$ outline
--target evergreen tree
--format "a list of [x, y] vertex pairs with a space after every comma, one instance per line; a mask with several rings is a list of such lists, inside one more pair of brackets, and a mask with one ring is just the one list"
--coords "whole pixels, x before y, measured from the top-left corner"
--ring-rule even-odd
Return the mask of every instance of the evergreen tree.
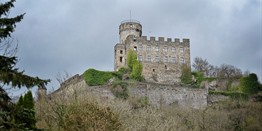
[[37, 77], [27, 76], [29, 75], [24, 74], [24, 71], [19, 71], [19, 69], [14, 67], [16, 66], [17, 61], [17, 57], [9, 54], [6, 51], [7, 48], [11, 46], [11, 44], [7, 39], [11, 38], [11, 34], [14, 30], [16, 26], [16, 23], [19, 23], [23, 18], [24, 14], [19, 15], [11, 18], [8, 18], [8, 14], [10, 10], [14, 5], [15, 0], [11, 0], [9, 1], [4, 3], [0, 2], [0, 51], [4, 51], [4, 52], [0, 54], [0, 130], [14, 130], [18, 128], [19, 130], [19, 128], [15, 122], [14, 124], [14, 117], [16, 112], [14, 111], [15, 107], [10, 98], [6, 92], [3, 88], [6, 85], [19, 88], [24, 87], [30, 88], [34, 86], [43, 86], [47, 84], [50, 80], [44, 80]]
[[14, 118], [16, 123], [20, 129], [28, 129], [33, 130], [31, 129], [36, 129], [35, 127], [36, 121], [34, 107], [34, 102], [33, 97], [31, 91], [28, 91], [25, 95], [20, 97], [18, 103], [16, 105], [16, 113], [15, 118]]

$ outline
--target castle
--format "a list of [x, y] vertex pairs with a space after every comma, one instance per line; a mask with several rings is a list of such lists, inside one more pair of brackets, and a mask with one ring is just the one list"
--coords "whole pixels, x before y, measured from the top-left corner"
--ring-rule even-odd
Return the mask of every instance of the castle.
[[142, 26], [139, 21], [133, 20], [122, 21], [119, 27], [119, 43], [116, 44], [114, 48], [114, 70], [116, 71], [122, 67], [127, 67], [126, 57], [127, 59], [127, 53], [130, 49], [135, 51], [137, 55], [137, 59], [142, 63], [143, 67], [142, 74], [146, 81], [150, 82], [161, 83], [168, 83], [172, 84], [173, 83], [180, 82], [181, 70], [182, 65], [187, 65], [190, 69], [190, 43], [189, 39], [184, 39], [181, 41], [177, 38], [173, 40], [168, 37], [166, 41], [164, 37], [158, 37], [157, 41], [155, 37], [152, 37], [148, 40], [146, 36], [142, 36]]

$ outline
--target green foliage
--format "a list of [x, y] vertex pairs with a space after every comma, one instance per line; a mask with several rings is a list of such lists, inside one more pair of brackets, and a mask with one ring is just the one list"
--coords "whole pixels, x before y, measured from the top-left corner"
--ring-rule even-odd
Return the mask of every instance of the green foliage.
[[91, 68], [84, 72], [84, 77], [86, 82], [89, 86], [93, 86], [102, 85], [106, 84], [106, 83], [109, 79], [113, 78], [113, 74], [112, 72], [108, 72], [96, 70]]
[[233, 99], [240, 100], [238, 99], [247, 100], [249, 98], [248, 94], [240, 92], [236, 92], [224, 91], [209, 91], [209, 94], [216, 94], [221, 95], [228, 96]]
[[132, 70], [133, 69], [133, 65], [137, 62], [137, 57], [136, 53], [132, 50], [129, 50], [127, 54], [127, 63], [128, 67]]
[[183, 64], [181, 68], [182, 72], [181, 77], [180, 78], [182, 83], [188, 84], [192, 83], [192, 78], [190, 66], [189, 68], [185, 63], [184, 66]]
[[200, 86], [203, 81], [207, 81], [210, 82], [216, 79], [217, 78], [209, 77], [205, 77], [203, 72], [192, 72], [191, 74], [193, 75], [196, 81], [193, 83], [194, 86], [199, 87], [200, 87]]
[[149, 104], [149, 100], [148, 96], [142, 96], [140, 97], [134, 96], [131, 97], [130, 96], [128, 100], [129, 102], [132, 106], [133, 109], [138, 109], [146, 107], [148, 107], [150, 103]]
[[138, 62], [140, 61], [135, 61], [133, 67], [131, 75], [131, 79], [134, 79], [138, 81], [142, 81], [143, 79], [142, 74], [142, 70], [143, 68], [142, 63]]
[[5, 3], [0, 3], [0, 14], [1, 18], [0, 19], [0, 23], [1, 27], [0, 28], [0, 41], [1, 43], [3, 38], [4, 39], [11, 36], [12, 31], [13, 33], [15, 26], [16, 28], [16, 23], [20, 22], [23, 18], [24, 14], [22, 14], [12, 18], [8, 18], [4, 17], [2, 19], [2, 16], [8, 16], [9, 14], [10, 9], [15, 6], [14, 5], [15, 0], [11, 0]]
[[147, 107], [149, 104], [149, 98], [146, 96], [144, 96], [140, 98], [138, 102], [139, 102], [139, 106], [142, 107]]
[[117, 72], [112, 72], [113, 76], [120, 80], [122, 80], [123, 75], [126, 74], [128, 74], [132, 71], [128, 68], [121, 67]]
[[240, 80], [240, 85], [241, 91], [242, 91], [248, 94], [254, 94], [258, 93], [261, 89], [260, 90], [260, 85], [258, 81], [257, 75], [253, 73], [250, 74], [250, 75], [246, 77], [242, 77]]
[[38, 85], [43, 86], [47, 84], [51, 80], [44, 80], [37, 77], [32, 77], [24, 74], [24, 71], [19, 71], [15, 66], [17, 63], [17, 57], [11, 54], [16, 52], [12, 50], [7, 48], [12, 47], [12, 43], [7, 39], [11, 38], [11, 34], [14, 30], [16, 26], [16, 23], [19, 23], [23, 18], [24, 14], [19, 15], [11, 18], [7, 18], [9, 17], [9, 12], [12, 7], [14, 7], [14, 4], [15, 0], [11, 0], [9, 1], [4, 3], [0, 2], [0, 51], [4, 51], [0, 53], [0, 110], [0, 130], [16, 130], [21, 129], [19, 124], [15, 123], [14, 118], [14, 116], [18, 115], [15, 107], [5, 90], [4, 90], [2, 85], [10, 85], [13, 87], [20, 87], [24, 86], [28, 88], [30, 88]]
[[254, 96], [255, 101], [262, 102], [262, 92], [260, 92], [255, 95]]
[[14, 116], [15, 121], [18, 125], [20, 129], [31, 130], [37, 129], [36, 128], [35, 126], [36, 122], [34, 106], [34, 102], [33, 97], [31, 91], [28, 91], [25, 95], [20, 97], [18, 103], [16, 105], [16, 109], [15, 118]]
[[111, 89], [112, 92], [117, 98], [126, 99], [129, 97], [128, 90], [128, 84], [125, 82], [121, 81], [117, 81], [113, 83], [113, 85]]
[[127, 56], [127, 64], [129, 68], [130, 70], [131, 68], [131, 79], [138, 80], [136, 81], [140, 81], [144, 80], [143, 76], [142, 75], [142, 70], [143, 68], [142, 63], [141, 63], [137, 60], [137, 56], [135, 52], [133, 50], [129, 50]]

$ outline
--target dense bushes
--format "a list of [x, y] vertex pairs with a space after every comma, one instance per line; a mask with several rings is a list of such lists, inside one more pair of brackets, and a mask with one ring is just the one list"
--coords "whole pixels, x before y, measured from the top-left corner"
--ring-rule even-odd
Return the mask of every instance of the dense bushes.
[[127, 63], [128, 67], [131, 71], [131, 79], [138, 80], [136, 81], [140, 81], [144, 80], [143, 76], [142, 75], [142, 70], [143, 68], [142, 63], [141, 63], [137, 60], [137, 56], [135, 52], [131, 50], [129, 50], [127, 56]]
[[128, 84], [125, 82], [121, 81], [118, 81], [114, 82], [110, 90], [111, 90], [111, 91], [117, 98], [126, 99], [129, 97], [128, 90]]
[[111, 72], [108, 72], [96, 70], [91, 68], [84, 72], [84, 77], [86, 82], [89, 86], [104, 85], [108, 80], [114, 76], [115, 75]]
[[240, 80], [240, 87], [241, 91], [249, 94], [255, 94], [259, 92], [260, 90], [261, 92], [261, 87], [259, 86], [261, 86], [258, 81], [257, 75], [253, 73], [250, 73], [252, 74], [248, 74], [250, 75], [246, 77], [242, 77]]
[[185, 64], [183, 66], [182, 64], [181, 71], [182, 73], [180, 78], [182, 83], [188, 84], [192, 83], [192, 78], [191, 71], [190, 67]]
[[228, 96], [233, 99], [238, 99], [247, 100], [249, 98], [248, 94], [240, 92], [236, 92], [224, 91], [209, 91], [209, 94], [214, 94]]
[[[70, 95], [66, 95], [62, 94], [51, 100], [38, 101], [36, 105], [38, 120], [37, 127], [47, 130], [62, 131], [64, 130], [69, 131], [95, 130], [102, 131], [112, 131], [112, 130], [116, 131], [121, 129], [122, 125], [120, 121], [120, 117], [118, 113], [114, 112], [111, 108], [102, 104], [103, 102], [99, 101], [99, 98], [92, 95], [87, 92], [83, 95], [79, 95], [81, 91], [75, 91], [75, 93]], [[74, 95], [74, 99], [72, 99]]]

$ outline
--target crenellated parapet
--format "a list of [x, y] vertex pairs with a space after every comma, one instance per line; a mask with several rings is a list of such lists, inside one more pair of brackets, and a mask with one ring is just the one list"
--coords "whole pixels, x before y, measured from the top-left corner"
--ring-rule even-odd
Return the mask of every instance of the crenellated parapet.
[[157, 38], [155, 37], [150, 36], [148, 40], [148, 37], [147, 36], [143, 36], [141, 37], [140, 37], [142, 41], [150, 43], [160, 43], [158, 42], [163, 43], [178, 44], [182, 44], [186, 46], [189, 46], [190, 44], [190, 40], [186, 38], [181, 39], [177, 38], [171, 39], [173, 38], [158, 37]]

